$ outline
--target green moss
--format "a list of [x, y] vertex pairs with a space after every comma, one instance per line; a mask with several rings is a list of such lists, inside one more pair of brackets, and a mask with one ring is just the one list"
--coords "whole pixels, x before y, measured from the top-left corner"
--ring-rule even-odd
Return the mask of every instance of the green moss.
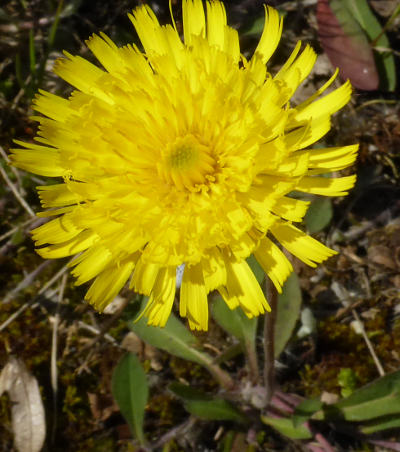
[[[302, 388], [307, 397], [318, 397], [325, 391], [340, 395], [342, 387], [338, 379], [342, 369], [349, 369], [357, 378], [352, 389], [365, 385], [379, 376], [374, 361], [362, 336], [356, 333], [350, 324], [341, 323], [332, 318], [318, 324], [317, 335], [317, 341], [320, 358], [314, 365], [307, 364], [300, 374]], [[376, 299], [365, 308], [377, 307], [378, 309], [373, 318], [363, 320], [364, 327], [378, 358], [388, 372], [399, 367], [399, 357], [396, 351], [400, 349], [400, 320], [395, 321], [392, 326], [389, 321], [392, 310], [391, 302], [380, 305]]]
[[149, 415], [153, 414], [156, 418], [160, 425], [164, 427], [170, 427], [174, 425], [177, 418], [182, 412], [182, 408], [180, 403], [171, 395], [167, 393], [162, 394], [158, 394], [153, 396], [149, 402], [147, 412], [148, 410]]

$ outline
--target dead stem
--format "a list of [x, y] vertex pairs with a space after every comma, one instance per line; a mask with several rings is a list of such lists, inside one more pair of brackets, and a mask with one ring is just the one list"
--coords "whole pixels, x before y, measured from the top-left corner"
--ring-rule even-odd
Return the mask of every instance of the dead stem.
[[54, 283], [58, 281], [61, 276], [68, 270], [68, 264], [64, 266], [39, 290], [37, 295], [23, 305], [4, 322], [0, 326], [0, 332], [4, 330], [11, 323], [17, 318], [29, 307], [36, 303], [42, 294], [46, 292]]
[[372, 344], [366, 333], [363, 322], [361, 320], [357, 312], [353, 309], [352, 312], [353, 316], [357, 322], [364, 340], [365, 340], [368, 349], [373, 359], [375, 365], [379, 374], [381, 377], [385, 375], [385, 372], [381, 364], [377, 355], [376, 354]]
[[127, 298], [123, 300], [123, 301], [116, 312], [108, 319], [103, 323], [100, 328], [97, 336], [81, 348], [81, 350], [77, 353], [79, 354], [83, 353], [90, 349], [105, 336], [105, 335], [115, 324], [119, 320], [123, 313], [126, 307], [129, 303], [129, 299]]
[[0, 173], [9, 187], [12, 192], [21, 205], [27, 212], [31, 217], [35, 217], [35, 214], [25, 200], [18, 191], [18, 190], [8, 176], [6, 172], [0, 164]]
[[51, 360], [50, 369], [52, 392], [53, 390], [53, 413], [51, 437], [51, 444], [54, 444], [56, 434], [57, 426], [57, 417], [58, 409], [57, 411], [58, 391], [57, 354], [58, 342], [58, 328], [60, 320], [60, 306], [63, 301], [67, 278], [68, 278], [68, 274], [64, 273], [61, 280], [59, 290], [59, 294], [57, 302], [56, 311], [54, 318], [53, 325], [52, 337]]

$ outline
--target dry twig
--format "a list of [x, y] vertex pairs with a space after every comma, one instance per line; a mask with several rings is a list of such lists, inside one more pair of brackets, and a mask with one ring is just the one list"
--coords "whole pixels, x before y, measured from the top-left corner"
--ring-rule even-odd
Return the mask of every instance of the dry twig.
[[53, 444], [55, 440], [57, 424], [57, 407], [58, 389], [57, 366], [57, 357], [58, 335], [58, 329], [60, 318], [60, 306], [63, 300], [68, 274], [64, 272], [60, 283], [58, 301], [54, 318], [52, 336], [51, 360], [50, 369], [51, 379], [51, 383], [53, 394], [53, 409], [52, 428], [51, 443]]
[[371, 342], [366, 334], [364, 326], [357, 312], [356, 312], [353, 308], [352, 313], [360, 328], [361, 333], [365, 341], [369, 351], [372, 357], [376, 367], [380, 376], [384, 376], [385, 372], [376, 354]]

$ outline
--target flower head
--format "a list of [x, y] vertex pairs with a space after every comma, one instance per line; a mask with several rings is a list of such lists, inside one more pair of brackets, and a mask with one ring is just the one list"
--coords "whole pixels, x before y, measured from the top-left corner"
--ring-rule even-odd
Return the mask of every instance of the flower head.
[[39, 175], [64, 178], [62, 183], [38, 188], [43, 208], [51, 208], [40, 215], [57, 217], [33, 231], [39, 254], [46, 259], [77, 255], [70, 265], [78, 285], [94, 279], [85, 298], [101, 311], [130, 279], [129, 288], [150, 297], [145, 312], [150, 324], [163, 326], [168, 319], [176, 293], [176, 272], [184, 267], [180, 291], [180, 315], [188, 318], [191, 329], [207, 329], [208, 315], [207, 293], [217, 289], [231, 309], [240, 306], [250, 318], [269, 310], [268, 302], [245, 259], [253, 254], [279, 291], [293, 268], [277, 243], [309, 265], [314, 266], [335, 253], [293, 225], [304, 217], [309, 203], [289, 196], [294, 191], [330, 196], [343, 196], [354, 184], [355, 176], [336, 178], [319, 176], [348, 167], [355, 159], [357, 146], [311, 149], [312, 145], [329, 131], [331, 115], [349, 102], [352, 87], [347, 83], [326, 95], [320, 96], [335, 79], [336, 74], [309, 99], [297, 106], [290, 105], [290, 98], [314, 66], [316, 54], [308, 45], [300, 52], [300, 42], [278, 73], [273, 76], [267, 71], [267, 64], [281, 37], [282, 21], [275, 9], [266, 6], [264, 30], [253, 56], [248, 60], [240, 52], [237, 31], [227, 25], [225, 9], [220, 1], [208, 1], [205, 9], [201, 0], [183, 0], [183, 42], [174, 24], [161, 26], [149, 6], [137, 7], [129, 17], [139, 36], [143, 50], [133, 45], [118, 48], [106, 35], [93, 35], [86, 43], [104, 69], [70, 53], [56, 63], [53, 71], [75, 88], [68, 100], [41, 90], [34, 102], [34, 109], [45, 116], [36, 118], [40, 124], [36, 144], [17, 142], [25, 148], [13, 150], [13, 164]]

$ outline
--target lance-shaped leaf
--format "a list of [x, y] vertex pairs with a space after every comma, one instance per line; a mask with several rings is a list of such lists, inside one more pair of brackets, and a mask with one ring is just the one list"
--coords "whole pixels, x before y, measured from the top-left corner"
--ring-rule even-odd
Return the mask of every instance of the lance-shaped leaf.
[[333, 214], [332, 202], [331, 199], [318, 197], [312, 202], [304, 218], [307, 229], [310, 234], [313, 234], [322, 231], [331, 221]]
[[355, 391], [348, 397], [340, 401], [334, 405], [335, 409], [339, 409], [343, 413], [346, 420], [353, 421], [362, 421], [392, 414], [400, 414], [400, 371], [387, 375], [366, 386]]
[[147, 378], [139, 360], [133, 353], [127, 353], [122, 358], [114, 370], [112, 381], [112, 392], [122, 414], [126, 420], [130, 427], [132, 432], [143, 445], [144, 443], [143, 423], [145, 410], [148, 398], [148, 387]]
[[292, 273], [284, 284], [282, 293], [278, 295], [277, 318], [275, 329], [275, 357], [278, 357], [284, 349], [292, 334], [300, 314], [302, 299], [301, 291], [298, 278], [296, 274]]
[[348, 1], [340, 0], [319, 0], [317, 6], [318, 36], [324, 50], [335, 67], [339, 67], [341, 78], [350, 80], [355, 87], [365, 90], [374, 90], [378, 88], [379, 83], [379, 79], [372, 50], [366, 35], [354, 16], [348, 8]]
[[317, 399], [304, 399], [300, 404], [296, 406], [294, 415], [292, 417], [293, 427], [297, 427], [303, 424], [312, 417], [312, 415], [323, 407], [323, 402]]
[[400, 416], [400, 370], [380, 378], [370, 384], [355, 391], [349, 396], [332, 405], [325, 406], [322, 410], [314, 414], [311, 418], [320, 420], [325, 419], [341, 419], [358, 422], [367, 421], [390, 415], [395, 415]]
[[206, 367], [212, 362], [212, 358], [208, 354], [198, 350], [199, 344], [195, 336], [172, 314], [171, 314], [164, 328], [149, 326], [145, 318], [142, 318], [137, 321], [133, 322], [129, 325], [131, 330], [143, 340], [154, 347], [164, 350], [171, 354], [187, 360], [195, 362]]
[[[250, 319], [245, 315], [242, 309], [238, 308], [231, 310], [223, 300], [221, 296], [216, 296], [212, 305], [211, 310], [213, 317], [220, 326], [231, 335], [235, 336], [239, 340], [247, 358], [250, 370], [254, 378], [258, 373], [258, 366], [256, 348], [256, 337], [258, 321], [258, 317], [254, 317]], [[265, 273], [253, 255], [246, 260], [260, 285], [265, 277]]]
[[133, 322], [129, 325], [130, 329], [143, 340], [154, 347], [159, 348], [175, 356], [192, 361], [205, 367], [213, 373], [210, 368], [213, 362], [212, 357], [206, 353], [199, 350], [200, 346], [195, 336], [172, 314], [171, 314], [164, 328], [147, 325], [146, 319], [142, 318], [137, 321]]
[[214, 318], [223, 329], [237, 338], [245, 345], [249, 343], [254, 345], [257, 326], [257, 317], [250, 319], [244, 314], [242, 310], [238, 308], [233, 310], [231, 310], [220, 296], [216, 296], [213, 302], [211, 311]]
[[245, 418], [238, 408], [228, 401], [227, 400], [209, 395], [189, 386], [178, 383], [173, 383], [168, 387], [173, 393], [183, 400], [184, 406], [187, 411], [197, 417], [210, 420], [228, 420], [242, 422], [246, 419]]
[[[161, 349], [173, 355], [199, 364], [203, 366], [217, 379], [220, 384], [226, 388], [230, 387], [234, 384], [230, 376], [216, 365], [213, 358], [208, 354], [199, 350], [201, 346], [194, 335], [172, 314], [171, 314], [166, 324], [163, 328], [151, 326], [147, 325], [147, 321], [143, 317], [136, 321], [130, 323], [129, 326], [133, 332], [143, 340], [154, 347]], [[143, 300], [142, 309], [145, 304], [147, 300]]]
[[364, 434], [369, 435], [381, 431], [391, 429], [398, 429], [400, 426], [400, 415], [392, 415], [388, 416], [384, 416], [366, 423], [360, 427], [360, 431]]
[[[367, 0], [352, 0], [347, 2], [349, 9], [356, 19], [367, 36], [369, 40], [378, 50], [374, 54], [377, 67], [380, 75], [381, 87], [389, 91], [394, 91], [396, 84], [396, 71], [394, 58], [393, 54], [390, 50], [391, 46], [386, 34], [384, 33], [381, 25], [369, 6]], [[387, 51], [381, 51], [378, 49], [387, 49]]]
[[295, 427], [291, 418], [280, 418], [268, 416], [261, 416], [261, 420], [266, 424], [274, 428], [283, 435], [288, 437], [292, 439], [309, 439], [313, 436], [311, 432], [306, 425], [299, 425]]

